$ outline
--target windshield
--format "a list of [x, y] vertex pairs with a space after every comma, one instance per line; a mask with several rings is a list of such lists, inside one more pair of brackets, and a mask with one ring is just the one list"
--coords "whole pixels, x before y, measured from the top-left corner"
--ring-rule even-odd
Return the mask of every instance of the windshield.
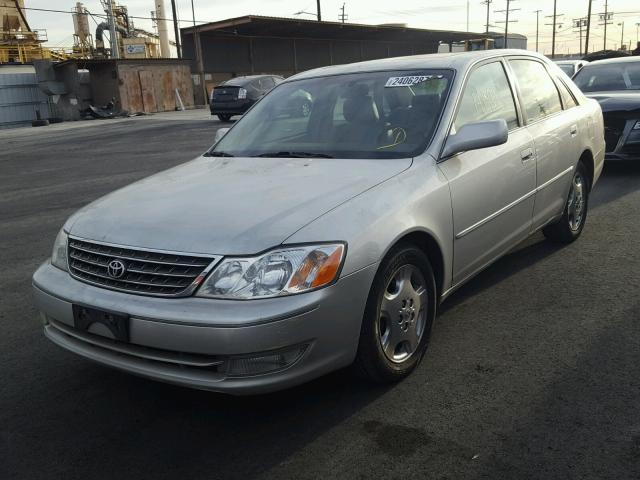
[[283, 83], [257, 103], [207, 154], [215, 156], [315, 156], [345, 158], [400, 158], [414, 156], [424, 151], [430, 141], [439, 119], [454, 73], [449, 70], [422, 70], [412, 71], [379, 72], [320, 77]]
[[583, 92], [611, 91], [628, 90], [640, 90], [640, 61], [634, 62], [607, 63], [599, 65], [591, 65], [584, 67], [576, 75], [573, 80]]

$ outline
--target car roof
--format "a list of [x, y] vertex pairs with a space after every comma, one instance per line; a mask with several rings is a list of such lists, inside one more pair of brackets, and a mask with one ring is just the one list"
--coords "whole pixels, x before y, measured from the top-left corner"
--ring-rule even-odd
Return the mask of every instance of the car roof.
[[570, 65], [574, 65], [580, 63], [591, 63], [585, 60], [560, 60], [558, 61], [553, 61], [558, 65], [563, 65], [561, 64]]
[[230, 86], [240, 86], [245, 85], [257, 79], [264, 78], [272, 77], [283, 78], [277, 75], [265, 74], [262, 75], [255, 75], [234, 77], [223, 82], [221, 85]]
[[589, 66], [595, 66], [607, 64], [626, 63], [640, 62], [640, 56], [628, 56], [624, 57], [617, 57], [606, 59], [598, 60], [591, 62], [589, 62]]
[[465, 70], [477, 61], [487, 58], [496, 58], [515, 55], [526, 56], [547, 61], [543, 56], [531, 51], [512, 49], [495, 49], [482, 51], [428, 54], [380, 59], [348, 64], [323, 67], [303, 72], [288, 78], [286, 81], [325, 76], [366, 72], [397, 70], [451, 69], [460, 70]]

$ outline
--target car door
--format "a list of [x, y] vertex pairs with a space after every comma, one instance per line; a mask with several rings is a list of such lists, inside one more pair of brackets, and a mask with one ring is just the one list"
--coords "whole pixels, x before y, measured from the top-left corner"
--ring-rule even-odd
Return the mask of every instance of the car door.
[[449, 181], [453, 212], [454, 242], [453, 283], [458, 284], [485, 266], [527, 236], [530, 231], [536, 183], [536, 170], [532, 139], [527, 129], [523, 127], [513, 89], [507, 76], [504, 61], [497, 59], [477, 66], [469, 74], [461, 95], [450, 134], [468, 123], [499, 119], [504, 119], [510, 129], [507, 143], [494, 147], [461, 153], [440, 161], [439, 167]]
[[559, 89], [544, 64], [536, 59], [512, 58], [508, 62], [514, 74], [523, 109], [527, 129], [533, 138], [537, 161], [536, 163], [537, 189], [532, 226], [533, 230], [539, 228], [561, 213], [566, 201], [571, 173], [580, 156], [578, 149], [578, 134], [584, 123], [579, 117], [580, 110], [573, 108], [563, 109]]

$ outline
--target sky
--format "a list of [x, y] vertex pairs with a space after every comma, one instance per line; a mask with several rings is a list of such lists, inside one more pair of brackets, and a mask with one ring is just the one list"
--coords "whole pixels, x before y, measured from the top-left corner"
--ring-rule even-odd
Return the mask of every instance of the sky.
[[[368, 24], [393, 23], [405, 23], [415, 28], [467, 31], [467, 4], [469, 7], [469, 31], [485, 32], [486, 6], [479, 0], [448, 0], [444, 2], [429, 0], [397, 0], [393, 2], [383, 2], [372, 0], [321, 0], [322, 20], [338, 21], [341, 8], [344, 2], [349, 22]], [[196, 22], [202, 23], [251, 14], [271, 16], [294, 17], [300, 11], [314, 13], [316, 8], [316, 0], [193, 0]], [[539, 52], [547, 54], [551, 53], [552, 19], [546, 17], [553, 14], [553, 0], [511, 0], [510, 8], [516, 9], [509, 16], [517, 21], [509, 24], [509, 30], [528, 36], [528, 48], [535, 51], [536, 25], [536, 10], [540, 9], [539, 18]], [[607, 48], [619, 47], [623, 27], [617, 24], [624, 23], [624, 43], [631, 42], [634, 49], [637, 39], [637, 25], [640, 21], [640, 0], [608, 0], [608, 10], [614, 14], [607, 28]], [[577, 53], [579, 49], [579, 33], [571, 20], [587, 16], [588, 0], [557, 0], [557, 19], [556, 53]], [[31, 11], [26, 14], [32, 29], [47, 29], [49, 41], [47, 45], [53, 47], [68, 47], [72, 45], [73, 24], [71, 14]], [[606, 0], [592, 0], [592, 30], [590, 51], [602, 49], [604, 44], [604, 27], [599, 24], [598, 13], [604, 12]], [[118, 3], [128, 6], [130, 16], [150, 17], [155, 4], [155, 0], [122, 0]], [[62, 10], [70, 11], [77, 2], [68, 0], [25, 0], [26, 7]], [[504, 31], [504, 14], [496, 11], [506, 9], [507, 0], [492, 0], [490, 11], [491, 31]], [[191, 0], [176, 0], [181, 27], [192, 26]], [[91, 13], [103, 14], [100, 0], [85, 0], [84, 5]], [[152, 30], [152, 21], [146, 19], [134, 19], [136, 27]], [[171, 0], [166, 0], [167, 16], [171, 16]], [[299, 18], [314, 19], [312, 15], [302, 13]], [[169, 25], [171, 35], [174, 29]], [[96, 24], [91, 21], [92, 29]]]

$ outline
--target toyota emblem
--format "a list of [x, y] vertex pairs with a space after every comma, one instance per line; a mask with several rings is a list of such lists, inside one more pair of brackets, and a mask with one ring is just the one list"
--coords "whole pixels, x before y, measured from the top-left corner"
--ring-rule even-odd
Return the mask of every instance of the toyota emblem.
[[115, 279], [119, 279], [123, 277], [126, 272], [126, 266], [121, 260], [117, 259], [112, 259], [109, 263], [107, 267], [107, 272], [110, 277]]

